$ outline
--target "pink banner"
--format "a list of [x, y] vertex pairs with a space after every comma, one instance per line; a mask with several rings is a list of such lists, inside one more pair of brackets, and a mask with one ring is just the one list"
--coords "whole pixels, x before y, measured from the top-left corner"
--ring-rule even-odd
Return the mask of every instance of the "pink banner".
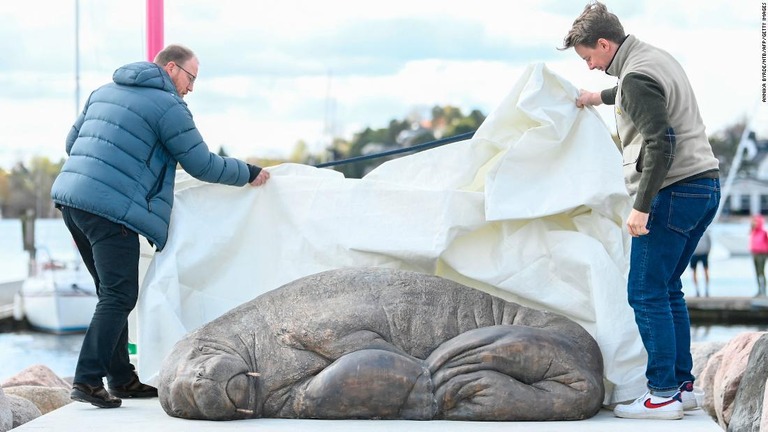
[[163, 49], [164, 45], [164, 27], [163, 4], [163, 0], [147, 0], [147, 60], [152, 62], [157, 53]]

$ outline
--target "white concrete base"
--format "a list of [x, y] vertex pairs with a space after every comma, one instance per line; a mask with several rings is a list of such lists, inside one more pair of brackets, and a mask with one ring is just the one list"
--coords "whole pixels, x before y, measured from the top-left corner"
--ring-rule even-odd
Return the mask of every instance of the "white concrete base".
[[678, 432], [722, 432], [721, 428], [701, 409], [686, 413], [684, 420], [632, 420], [615, 418], [610, 410], [604, 409], [591, 419], [580, 421], [558, 422], [488, 422], [373, 420], [306, 420], [260, 419], [217, 422], [179, 419], [167, 416], [156, 399], [125, 399], [121, 408], [113, 409], [100, 409], [84, 403], [74, 402], [18, 427], [12, 431], [48, 431], [63, 432], [98, 431], [165, 432], [182, 430], [186, 432], [221, 430], [247, 430], [263, 432], [285, 432], [308, 431], [329, 432], [392, 431], [445, 432], [463, 431], [480, 432], [554, 432], [558, 431], [579, 432], [624, 432], [656, 430], [660, 427]]

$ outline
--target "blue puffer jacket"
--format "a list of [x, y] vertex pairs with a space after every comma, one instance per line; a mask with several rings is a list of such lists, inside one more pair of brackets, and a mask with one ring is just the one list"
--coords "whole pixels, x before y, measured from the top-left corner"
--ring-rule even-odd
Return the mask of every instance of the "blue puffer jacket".
[[173, 199], [175, 173], [177, 162], [189, 174], [202, 181], [240, 186], [248, 183], [250, 175], [248, 166], [245, 162], [211, 153], [197, 129], [187, 105], [178, 95], [169, 75], [161, 67], [149, 62], [137, 62], [118, 68], [113, 75], [113, 83], [105, 85], [93, 92], [67, 137], [66, 150], [69, 155], [52, 187], [52, 199], [56, 204], [76, 208], [98, 215], [125, 226], [144, 236], [160, 250], [166, 244]]

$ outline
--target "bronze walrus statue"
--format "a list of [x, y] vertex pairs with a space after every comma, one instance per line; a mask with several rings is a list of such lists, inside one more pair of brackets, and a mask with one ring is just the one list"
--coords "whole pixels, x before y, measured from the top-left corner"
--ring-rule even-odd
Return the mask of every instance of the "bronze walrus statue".
[[323, 272], [296, 280], [237, 307], [186, 336], [176, 344], [161, 366], [158, 385], [160, 402], [167, 415], [190, 419], [227, 420], [267, 417], [329, 419], [570, 420], [590, 418], [600, 410], [604, 394], [602, 357], [596, 341], [579, 325], [563, 316], [528, 308], [437, 276], [407, 271], [378, 268], [353, 268]]

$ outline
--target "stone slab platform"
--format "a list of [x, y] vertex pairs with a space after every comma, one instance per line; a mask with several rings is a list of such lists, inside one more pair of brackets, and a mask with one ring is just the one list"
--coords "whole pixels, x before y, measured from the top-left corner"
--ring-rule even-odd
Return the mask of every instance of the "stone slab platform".
[[368, 420], [306, 420], [260, 419], [216, 422], [178, 419], [165, 414], [157, 399], [128, 399], [123, 401], [123, 407], [116, 409], [100, 409], [87, 404], [74, 402], [25, 424], [13, 429], [14, 432], [37, 431], [65, 432], [96, 431], [120, 432], [124, 431], [145, 432], [244, 430], [264, 432], [295, 432], [300, 431], [323, 432], [379, 432], [388, 431], [451, 432], [461, 431], [472, 432], [563, 432], [647, 432], [651, 430], [673, 430], [677, 432], [722, 432], [721, 428], [702, 410], [689, 411], [682, 420], [634, 420], [615, 418], [610, 410], [603, 409], [593, 418], [581, 421], [559, 422], [487, 422]]

